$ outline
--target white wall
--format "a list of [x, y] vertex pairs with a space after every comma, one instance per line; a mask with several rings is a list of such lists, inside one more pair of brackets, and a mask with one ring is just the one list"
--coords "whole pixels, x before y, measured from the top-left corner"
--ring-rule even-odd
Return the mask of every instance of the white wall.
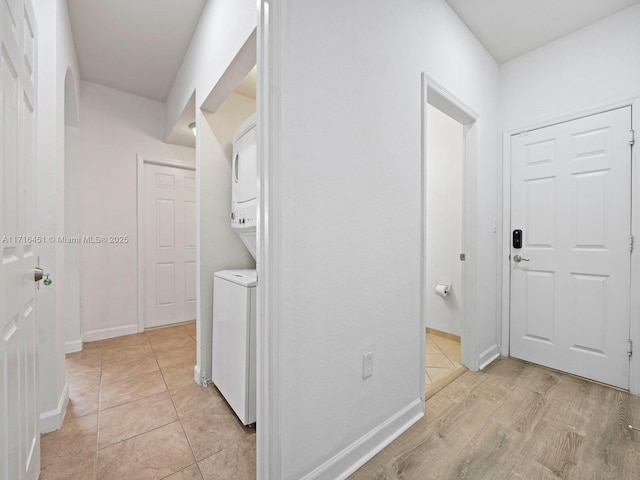
[[[38, 180], [38, 233], [47, 237], [65, 234], [65, 78], [68, 70], [73, 76], [73, 87], [78, 88], [79, 73], [65, 0], [35, 0], [34, 5], [37, 19], [39, 39], [38, 44]], [[38, 317], [40, 341], [39, 351], [40, 373], [40, 390], [41, 431], [45, 432], [59, 428], [64, 416], [68, 396], [65, 386], [64, 366], [65, 344], [65, 300], [64, 244], [47, 243], [39, 247], [40, 264], [46, 273], [50, 274], [54, 284], [50, 287], [41, 287], [38, 293]]]
[[197, 311], [200, 315], [198, 338], [197, 362], [200, 378], [211, 379], [212, 321], [213, 309], [213, 272], [227, 269], [255, 268], [255, 262], [236, 233], [232, 230], [230, 222], [231, 204], [231, 171], [233, 138], [237, 130], [247, 118], [256, 111], [256, 100], [232, 93], [215, 113], [198, 112], [197, 163], [198, 181], [197, 185], [199, 237], [200, 247], [198, 252], [199, 280], [197, 303]]
[[[426, 228], [426, 326], [437, 330], [458, 335], [462, 335], [462, 270], [459, 255], [463, 250], [462, 244], [463, 186], [463, 165], [464, 157], [463, 126], [436, 108], [428, 104], [427, 113], [427, 166], [426, 171], [427, 193]], [[452, 284], [452, 289], [446, 299], [435, 294], [434, 288], [437, 283]]]
[[500, 125], [506, 131], [556, 119], [561, 116], [574, 114], [640, 95], [640, 32], [640, 5], [636, 5], [562, 39], [501, 65], [500, 70]]
[[[239, 238], [232, 236], [228, 220], [230, 196], [226, 160], [221, 154], [225, 137], [215, 138], [207, 121], [207, 115], [201, 111], [202, 106], [214, 88], [220, 87], [221, 79], [256, 29], [257, 17], [256, 3], [252, 0], [217, 0], [207, 2], [189, 47], [166, 102], [164, 130], [165, 135], [169, 135], [195, 91], [196, 122], [198, 130], [202, 132], [196, 141], [198, 233], [200, 242], [197, 248], [198, 281], [197, 288], [201, 294], [196, 308], [197, 332], [197, 363], [195, 378], [200, 382], [203, 376], [210, 379], [212, 296], [212, 276], [214, 271], [231, 266], [251, 265]], [[250, 70], [240, 75], [239, 82]], [[232, 91], [235, 86], [224, 85]]]
[[[267, 432], [259, 429], [259, 450], [269, 438], [269, 479], [342, 478], [420, 414], [424, 396], [420, 300], [421, 176], [421, 74], [423, 70], [480, 114], [476, 123], [479, 164], [476, 169], [477, 202], [471, 215], [481, 257], [473, 258], [481, 288], [469, 303], [474, 314], [475, 369], [482, 352], [497, 352], [498, 342], [496, 234], [492, 231], [498, 188], [496, 111], [498, 66], [443, 0], [404, 0], [393, 2], [338, 1], [308, 2], [285, 0], [269, 3], [270, 31], [268, 64], [258, 62], [259, 76], [269, 72], [270, 111], [259, 110], [272, 148], [266, 167], [272, 181], [267, 192], [269, 223], [264, 241], [271, 245], [272, 270], [261, 272], [262, 285], [268, 292], [265, 348], [275, 348], [270, 356], [266, 397], [261, 398], [274, 416]], [[373, 352], [373, 377], [362, 381], [362, 352]]]
[[[70, 69], [66, 72], [64, 88], [64, 220], [64, 233], [66, 237], [79, 237], [79, 102], [78, 104], [79, 90], [72, 70]], [[66, 354], [82, 350], [80, 318], [80, 283], [79, 244], [72, 242], [64, 244], [64, 271], [65, 275], [64, 290], [65, 346]]]
[[80, 252], [82, 297], [81, 302], [81, 316], [83, 340], [87, 341], [138, 332], [137, 305], [137, 275], [136, 154], [194, 162], [194, 149], [167, 144], [162, 141], [164, 133], [164, 104], [94, 83], [83, 81], [81, 85], [80, 109], [82, 124], [80, 131], [80, 161], [81, 235], [127, 235], [131, 241], [125, 244], [82, 244]]

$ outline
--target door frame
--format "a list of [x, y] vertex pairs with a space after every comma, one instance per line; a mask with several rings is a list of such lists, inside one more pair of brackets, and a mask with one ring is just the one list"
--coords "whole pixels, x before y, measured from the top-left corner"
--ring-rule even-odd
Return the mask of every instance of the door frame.
[[[462, 253], [466, 254], [466, 260], [461, 262], [461, 280], [463, 294], [461, 305], [462, 314], [461, 357], [462, 363], [474, 372], [481, 369], [496, 358], [480, 358], [478, 345], [472, 341], [478, 337], [475, 333], [478, 322], [476, 316], [477, 274], [477, 234], [474, 221], [473, 208], [477, 203], [477, 187], [475, 180], [479, 156], [478, 152], [477, 129], [473, 126], [480, 116], [477, 112], [423, 71], [422, 75], [421, 128], [421, 239], [420, 256], [421, 260], [420, 321], [420, 335], [424, 337], [426, 326], [427, 287], [426, 282], [426, 239], [427, 185], [426, 173], [427, 151], [427, 104], [432, 105], [463, 125], [464, 140], [463, 176]], [[425, 341], [421, 342], [419, 379], [421, 391], [424, 399]]]
[[[150, 164], [177, 168], [194, 171], [196, 170], [195, 163], [172, 159], [158, 157], [141, 154], [137, 154], [137, 183], [136, 214], [137, 219], [136, 238], [137, 270], [137, 313], [138, 333], [144, 332], [144, 214], [144, 168], [145, 164]], [[198, 262], [196, 259], [196, 271], [199, 271]]]
[[[640, 124], [640, 97], [633, 97], [554, 117], [517, 128], [502, 131], [502, 189], [503, 233], [501, 251], [501, 308], [502, 312], [501, 331], [501, 356], [510, 357], [510, 309], [511, 263], [509, 259], [511, 248], [511, 137], [524, 132], [574, 120], [627, 106], [631, 107], [631, 129], [637, 129]], [[630, 302], [630, 339], [635, 346], [636, 352], [631, 356], [629, 372], [629, 392], [635, 395], [640, 395], [640, 325], [640, 253], [636, 245], [631, 256]], [[639, 159], [638, 146], [634, 145], [631, 151], [632, 172], [631, 185], [631, 199], [632, 207], [631, 230], [633, 236], [640, 239], [640, 168], [632, 168]]]

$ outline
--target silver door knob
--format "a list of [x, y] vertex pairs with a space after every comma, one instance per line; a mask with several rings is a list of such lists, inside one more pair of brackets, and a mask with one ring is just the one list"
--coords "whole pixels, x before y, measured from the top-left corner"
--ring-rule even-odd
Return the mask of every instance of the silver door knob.
[[519, 254], [517, 254], [513, 256], [513, 260], [517, 263], [518, 263], [522, 261], [526, 261], [526, 262], [530, 261], [530, 259], [521, 257]]
[[45, 286], [48, 286], [52, 284], [52, 280], [48, 278], [50, 274], [44, 274], [43, 269], [39, 267], [35, 267], [34, 272], [34, 280], [36, 283], [40, 281], [45, 277], [43, 282]]

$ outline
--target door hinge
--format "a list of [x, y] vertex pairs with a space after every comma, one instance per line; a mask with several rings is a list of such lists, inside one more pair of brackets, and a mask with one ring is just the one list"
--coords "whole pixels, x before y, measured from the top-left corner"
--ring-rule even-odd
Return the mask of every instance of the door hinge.
[[632, 128], [629, 132], [629, 144], [634, 146], [635, 140], [634, 130]]
[[628, 341], [627, 352], [630, 357], [632, 354], [632, 341], [630, 340]]
[[634, 249], [634, 237], [632, 234], [630, 237], [630, 252], [632, 253]]

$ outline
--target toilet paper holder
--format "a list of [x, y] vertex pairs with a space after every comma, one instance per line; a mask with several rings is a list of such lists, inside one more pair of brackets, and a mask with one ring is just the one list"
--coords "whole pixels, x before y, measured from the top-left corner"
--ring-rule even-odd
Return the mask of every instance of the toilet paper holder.
[[450, 293], [452, 288], [451, 284], [439, 283], [435, 286], [434, 290], [437, 295], [446, 298], [449, 294]]

